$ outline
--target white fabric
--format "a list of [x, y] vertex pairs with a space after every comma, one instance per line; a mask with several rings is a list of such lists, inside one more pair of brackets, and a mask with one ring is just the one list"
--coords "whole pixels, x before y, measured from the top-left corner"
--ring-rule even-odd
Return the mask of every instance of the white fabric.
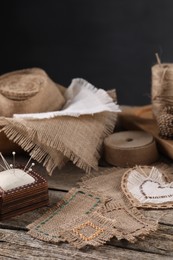
[[169, 183], [166, 183], [162, 174], [157, 168], [153, 167], [148, 177], [143, 176], [141, 173], [136, 170], [132, 170], [129, 175], [127, 181], [127, 188], [130, 193], [141, 203], [154, 203], [156, 204], [168, 202], [172, 202], [173, 200], [173, 182]]
[[3, 171], [0, 172], [0, 187], [5, 191], [6, 191], [17, 188], [21, 186], [33, 183], [35, 180], [34, 178], [22, 170], [21, 169], [13, 168], [15, 169], [11, 169]]
[[105, 90], [96, 88], [85, 80], [77, 78], [78, 79], [73, 79], [71, 84], [68, 88], [65, 93], [66, 103], [62, 110], [61, 111], [47, 112], [43, 113], [23, 114], [15, 114], [12, 116], [16, 118], [35, 119], [42, 119], [51, 118], [59, 116], [72, 116], [77, 117], [81, 115], [93, 114], [102, 112], [106, 111], [115, 112], [120, 112], [119, 106], [113, 100], [107, 93]]

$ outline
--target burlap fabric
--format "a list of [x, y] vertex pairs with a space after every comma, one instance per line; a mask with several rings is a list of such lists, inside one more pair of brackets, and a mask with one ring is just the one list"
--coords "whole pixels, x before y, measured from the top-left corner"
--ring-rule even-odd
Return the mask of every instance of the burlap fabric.
[[[65, 93], [66, 99], [66, 103], [62, 110], [53, 112], [19, 114], [14, 118], [1, 118], [0, 121], [1, 130], [9, 139], [18, 144], [21, 148], [30, 153], [33, 159], [43, 163], [50, 175], [56, 166], [60, 168], [69, 160], [70, 160], [79, 167], [88, 172], [92, 169], [97, 169], [98, 165], [98, 161], [101, 155], [103, 141], [105, 137], [112, 133], [117, 120], [117, 112], [120, 111], [118, 106], [114, 101], [115, 95], [111, 98], [106, 91], [96, 88], [86, 81], [82, 79], [74, 79]], [[113, 95], [116, 91], [111, 91], [110, 94]]]
[[98, 161], [101, 155], [100, 154], [104, 138], [110, 134], [113, 130], [118, 116], [114, 113], [104, 112], [92, 116], [88, 115], [77, 117], [70, 117], [66, 116], [49, 119], [37, 120], [28, 120], [8, 118], [2, 118], [0, 123], [3, 127], [2, 130], [8, 138], [22, 147], [25, 151], [29, 152], [32, 157], [39, 162], [43, 162], [44, 165], [49, 173], [51, 174], [55, 167], [61, 168], [68, 160], [70, 160], [79, 167], [88, 172], [92, 169], [97, 169], [98, 165]]
[[44, 70], [37, 68], [32, 68], [30, 69], [26, 69], [15, 71], [9, 73], [3, 74], [0, 78], [0, 116], [11, 117], [16, 113], [30, 113], [50, 111], [61, 109], [65, 102], [65, 100], [60, 90], [62, 88], [51, 80]]
[[157, 221], [147, 218], [128, 202], [121, 190], [121, 177], [125, 170], [113, 168], [99, 172], [97, 172], [87, 175], [85, 179], [80, 183], [78, 188], [72, 189], [56, 207], [52, 209], [35, 222], [28, 226], [29, 234], [34, 237], [42, 240], [55, 243], [63, 241], [67, 241], [76, 247], [79, 248], [89, 245], [94, 246], [98, 246], [103, 244], [110, 240], [110, 238], [115, 237], [118, 239], [126, 239], [131, 242], [135, 242], [137, 238], [142, 237], [157, 229]]

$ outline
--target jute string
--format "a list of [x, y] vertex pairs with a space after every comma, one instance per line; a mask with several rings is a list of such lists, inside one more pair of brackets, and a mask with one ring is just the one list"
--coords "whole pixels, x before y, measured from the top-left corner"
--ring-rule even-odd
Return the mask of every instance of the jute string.
[[156, 118], [158, 117], [160, 112], [162, 112], [163, 108], [167, 106], [172, 106], [173, 104], [173, 64], [164, 64], [160, 63], [160, 58], [158, 61], [159, 63], [153, 66], [152, 69], [152, 99], [153, 111], [154, 115]]
[[172, 133], [170, 134], [171, 131], [170, 128], [172, 117], [169, 121], [168, 118], [168, 113], [170, 116], [172, 109], [170, 109], [173, 105], [173, 64], [169, 63], [161, 63], [161, 62], [158, 55], [156, 55], [156, 56], [158, 63], [152, 67], [152, 106], [153, 114], [158, 124], [158, 126], [160, 130], [160, 136], [168, 138], [172, 137]]

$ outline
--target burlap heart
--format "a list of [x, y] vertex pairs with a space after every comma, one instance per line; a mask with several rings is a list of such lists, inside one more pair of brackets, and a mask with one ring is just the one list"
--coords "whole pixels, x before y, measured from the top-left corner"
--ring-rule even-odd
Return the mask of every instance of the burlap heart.
[[122, 189], [126, 196], [135, 207], [152, 208], [173, 208], [173, 182], [168, 182], [168, 177], [162, 172], [156, 168], [147, 166], [143, 167], [137, 166], [137, 167], [131, 169], [126, 172], [123, 176], [121, 184]]

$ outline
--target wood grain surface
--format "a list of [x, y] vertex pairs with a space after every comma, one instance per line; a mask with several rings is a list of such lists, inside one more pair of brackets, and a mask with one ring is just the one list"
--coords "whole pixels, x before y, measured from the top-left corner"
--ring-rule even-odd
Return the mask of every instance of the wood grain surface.
[[[0, 222], [0, 259], [62, 259], [66, 260], [71, 259], [104, 259], [120, 259], [124, 260], [129, 259], [129, 260], [137, 258], [141, 260], [149, 259], [173, 259], [173, 209], [168, 209], [163, 211], [163, 215], [159, 222], [159, 227], [157, 231], [148, 236], [143, 240], [139, 240], [135, 243], [130, 243], [124, 240], [119, 241], [114, 238], [106, 245], [96, 248], [87, 248], [84, 250], [78, 250], [66, 243], [56, 245], [54, 244], [48, 243], [34, 239], [28, 235], [26, 226], [42, 215], [48, 208], [47, 206], [42, 208], [38, 209], [10, 219], [5, 221]], [[49, 183], [50, 206], [56, 204], [70, 188], [74, 186], [85, 173], [81, 170], [78, 169], [73, 165], [69, 163], [63, 170], [54, 172], [52, 177], [47, 176]], [[151, 215], [155, 214], [156, 216], [161, 213], [157, 210], [145, 211], [145, 214]], [[46, 173], [42, 166], [36, 165], [38, 171], [46, 176]], [[28, 159], [25, 157], [20, 157], [20, 159], [23, 163]]]
[[150, 105], [147, 106], [130, 108], [128, 107], [124, 107], [122, 113], [119, 114], [119, 117], [120, 123], [123, 127], [124, 128], [128, 130], [142, 130], [147, 132], [153, 135], [158, 145], [159, 150], [171, 159], [173, 159], [173, 140], [168, 140], [164, 139], [159, 136], [159, 130], [157, 126], [157, 124], [154, 118], [152, 113], [152, 109]]

